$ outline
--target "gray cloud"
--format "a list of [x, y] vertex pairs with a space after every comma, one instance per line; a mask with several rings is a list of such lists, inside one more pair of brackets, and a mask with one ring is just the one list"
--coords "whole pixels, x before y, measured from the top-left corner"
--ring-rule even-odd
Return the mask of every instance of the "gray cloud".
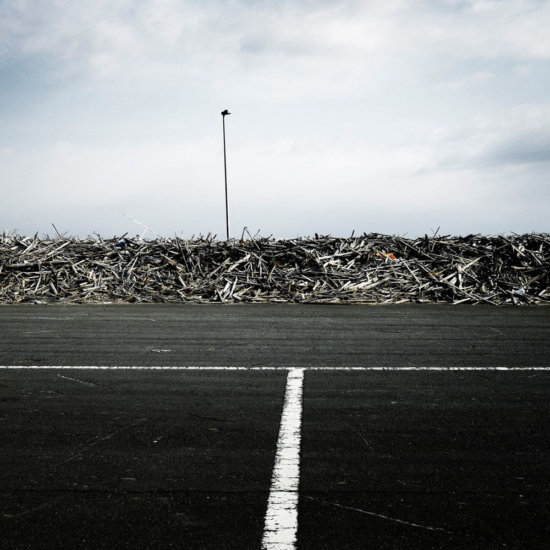
[[495, 164], [499, 165], [504, 164], [522, 164], [543, 163], [550, 162], [550, 130], [543, 130], [535, 132], [527, 133], [508, 137], [499, 144], [488, 150], [480, 159], [481, 163]]

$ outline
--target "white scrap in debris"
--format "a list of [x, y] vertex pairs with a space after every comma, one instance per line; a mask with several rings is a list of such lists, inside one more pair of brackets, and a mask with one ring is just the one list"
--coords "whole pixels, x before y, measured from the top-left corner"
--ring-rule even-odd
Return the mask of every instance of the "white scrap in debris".
[[300, 456], [302, 404], [304, 369], [300, 368], [289, 369], [275, 460], [262, 540], [262, 550], [294, 550], [296, 546], [298, 519], [298, 494], [300, 470]]
[[170, 352], [173, 350], [169, 349], [153, 349], [150, 351], [160, 353]]

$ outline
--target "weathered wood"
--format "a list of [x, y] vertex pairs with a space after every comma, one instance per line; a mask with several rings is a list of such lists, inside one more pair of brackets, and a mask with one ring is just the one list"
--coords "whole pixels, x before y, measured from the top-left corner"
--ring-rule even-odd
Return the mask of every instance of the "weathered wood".
[[550, 237], [547, 233], [506, 236], [427, 237], [412, 239], [374, 234], [343, 238], [323, 236], [285, 240], [253, 236], [247, 231], [247, 240], [218, 241], [211, 235], [190, 239], [158, 239], [149, 241], [127, 237], [104, 239], [98, 235], [84, 239], [68, 238], [58, 233], [56, 238], [23, 237], [5, 232], [0, 237], [0, 303], [41, 302], [229, 302], [376, 303], [431, 302], [507, 304], [550, 304]]

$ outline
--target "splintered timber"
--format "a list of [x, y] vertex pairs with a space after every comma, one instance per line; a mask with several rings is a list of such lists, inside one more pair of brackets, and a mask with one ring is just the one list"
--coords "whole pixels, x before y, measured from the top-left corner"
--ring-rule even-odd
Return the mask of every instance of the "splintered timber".
[[209, 236], [185, 240], [181, 238], [148, 240], [127, 237], [107, 239], [96, 236], [82, 239], [59, 236], [55, 238], [23, 237], [5, 231], [0, 237], [0, 303], [44, 303], [55, 302], [78, 303], [133, 302], [250, 303], [267, 302], [322, 303], [403, 303], [536, 304], [550, 304], [550, 234], [531, 234], [507, 236], [426, 237], [414, 239], [376, 234], [345, 238], [324, 237], [288, 239], [255, 238], [221, 241]]

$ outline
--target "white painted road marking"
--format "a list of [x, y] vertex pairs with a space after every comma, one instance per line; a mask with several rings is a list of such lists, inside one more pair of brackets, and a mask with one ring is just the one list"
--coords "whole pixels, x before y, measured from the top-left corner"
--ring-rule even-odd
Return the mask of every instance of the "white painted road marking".
[[298, 495], [300, 471], [300, 458], [302, 403], [304, 370], [300, 368], [289, 369], [288, 375], [272, 479], [265, 520], [262, 542], [262, 550], [295, 550], [296, 542], [298, 522]]
[[[256, 366], [143, 366], [111, 365], [64, 366], [54, 365], [0, 365], [0, 369], [23, 370], [27, 369], [34, 370], [51, 370], [55, 369], [64, 370], [154, 370], [199, 371], [203, 370], [214, 371], [281, 371], [292, 370], [294, 367]], [[438, 372], [501, 371], [550, 371], [550, 366], [506, 367], [416, 367], [411, 366], [393, 367], [376, 366], [354, 367], [334, 367], [330, 366], [320, 367], [306, 367], [299, 367], [303, 370], [320, 371], [430, 371]]]
[[[297, 368], [268, 366], [264, 367], [256, 366], [128, 366], [102, 365], [74, 366], [60, 365], [0, 365], [0, 370], [89, 370], [94, 371], [111, 370], [136, 371], [288, 371], [285, 395], [275, 460], [262, 540], [262, 550], [295, 550], [298, 524], [298, 500], [299, 492], [301, 431], [303, 384], [304, 373], [308, 370], [320, 372], [328, 371], [385, 372], [383, 371], [404, 372], [474, 372], [478, 371], [507, 372], [550, 371], [550, 367], [535, 366], [527, 367], [413, 367], [409, 366], [397, 367], [370, 366], [360, 367], [303, 367]], [[78, 380], [58, 375], [71, 380]]]

